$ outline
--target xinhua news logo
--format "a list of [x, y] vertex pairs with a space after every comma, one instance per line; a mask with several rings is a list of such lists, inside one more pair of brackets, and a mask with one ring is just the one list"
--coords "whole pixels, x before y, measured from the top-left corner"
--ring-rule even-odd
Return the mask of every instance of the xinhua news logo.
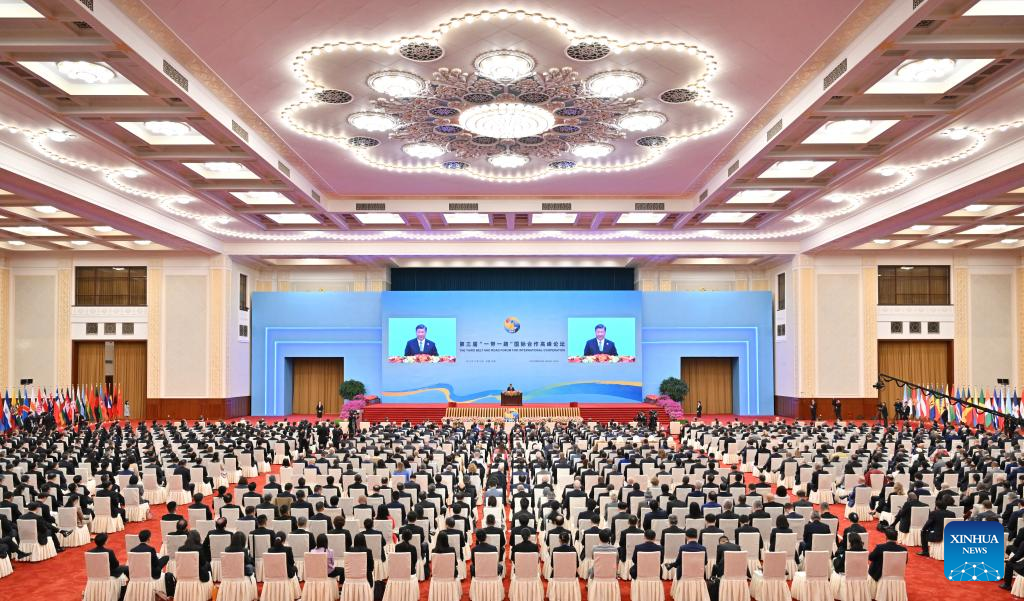
[[1003, 529], [998, 522], [984, 521], [954, 521], [944, 527], [944, 574], [949, 581], [964, 582], [972, 581], [987, 582], [1002, 580], [1004, 573], [1004, 564], [1003, 559], [1005, 546]]

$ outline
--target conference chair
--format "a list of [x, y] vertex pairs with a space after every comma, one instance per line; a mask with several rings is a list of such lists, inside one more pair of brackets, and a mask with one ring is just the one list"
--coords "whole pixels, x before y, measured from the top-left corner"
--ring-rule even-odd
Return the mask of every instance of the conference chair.
[[125, 518], [129, 523], [136, 522], [141, 522], [149, 519], [150, 513], [150, 506], [148, 502], [142, 502], [138, 489], [134, 488], [123, 488], [125, 504]]
[[[761, 553], [760, 534], [756, 532], [746, 532], [740, 533], [737, 542], [742, 549], [747, 552], [747, 564], [748, 570], [752, 575], [761, 568], [760, 553]], [[666, 557], [672, 557], [672, 556], [666, 553]]]
[[[428, 601], [459, 601], [462, 593], [461, 584], [456, 575], [455, 555], [450, 553], [435, 554], [432, 562], [430, 583], [428, 591]], [[346, 574], [346, 583], [348, 578]]]
[[175, 555], [176, 569], [175, 575], [177, 579], [174, 597], [175, 601], [208, 601], [212, 598], [213, 584], [212, 579], [208, 582], [201, 582], [199, 571], [199, 553], [194, 552], [180, 552]]
[[286, 555], [282, 553], [268, 553], [263, 557], [264, 569], [264, 579], [259, 601], [293, 601], [302, 595], [298, 577], [288, 578], [287, 571]]
[[16, 520], [18, 531], [21, 551], [31, 555], [24, 561], [33, 562], [38, 562], [47, 560], [56, 556], [56, 550], [52, 540], [47, 538], [45, 543], [42, 544], [38, 543], [38, 533], [36, 520], [22, 518]]
[[[306, 553], [303, 561], [305, 568], [305, 581], [302, 591], [301, 601], [337, 601], [340, 597], [339, 587], [336, 578], [328, 578], [328, 558], [327, 553]], [[394, 556], [390, 561], [395, 561]], [[391, 586], [390, 580], [388, 586]]]
[[[944, 561], [944, 542], [940, 540], [939, 542], [928, 542], [929, 557], [934, 560], [940, 561]], [[957, 521], [963, 521], [959, 518], [954, 518], [944, 518], [944, 527], [943, 532], [945, 532], [945, 528], [952, 522]]]
[[548, 582], [548, 598], [552, 601], [580, 601], [582, 596], [577, 571], [577, 557], [575, 553], [567, 552], [558, 552], [553, 554], [553, 566], [552, 575]]
[[799, 572], [793, 577], [792, 592], [793, 597], [799, 601], [832, 601], [832, 591], [829, 583], [830, 561], [830, 551], [808, 551], [805, 555], [805, 571]]
[[211, 579], [215, 582], [220, 582], [222, 577], [222, 556], [225, 550], [230, 544], [230, 534], [213, 534], [208, 537], [210, 549], [211, 571]]
[[192, 498], [189, 492], [183, 488], [183, 482], [180, 474], [167, 474], [167, 490], [166, 501], [173, 501], [181, 507], [185, 507], [190, 503]]
[[91, 523], [91, 529], [94, 534], [103, 533], [112, 533], [124, 530], [124, 523], [120, 516], [114, 517], [111, 510], [110, 497], [98, 496], [94, 498], [94, 517]]
[[826, 503], [831, 504], [835, 503], [833, 490], [834, 478], [831, 474], [820, 474], [818, 480], [818, 485], [817, 490], [811, 492], [809, 496], [809, 501], [814, 504]]
[[907, 552], [900, 552], [886, 551], [883, 556], [882, 578], [878, 581], [874, 599], [878, 601], [907, 601], [907, 593], [905, 575], [907, 560]]
[[788, 601], [793, 598], [791, 591], [786, 578], [786, 554], [782, 552], [766, 552], [761, 570], [751, 571], [751, 596], [757, 601]]
[[660, 576], [660, 565], [661, 553], [655, 550], [637, 553], [636, 578], [630, 584], [630, 598], [635, 601], [664, 601], [664, 588]]
[[143, 499], [151, 505], [162, 504], [166, 503], [168, 493], [166, 487], [159, 486], [155, 471], [154, 473], [143, 473]]
[[682, 559], [680, 578], [673, 582], [672, 589], [672, 596], [674, 601], [711, 601], [705, 578], [705, 558], [703, 552], [682, 552]]
[[88, 526], [84, 525], [79, 527], [77, 521], [77, 509], [73, 507], [62, 507], [57, 509], [57, 526], [60, 531], [70, 531], [70, 534], [66, 536], [59, 534], [61, 545], [65, 548], [69, 548], [78, 547], [86, 545], [90, 542], [90, 535]]
[[616, 574], [618, 559], [618, 554], [609, 552], [594, 553], [593, 562], [593, 574], [587, 583], [588, 601], [621, 601], [621, 593]]
[[83, 595], [83, 601], [118, 601], [121, 592], [122, 582], [110, 574], [108, 556], [104, 553], [85, 553], [87, 581]]
[[166, 597], [165, 579], [161, 577], [153, 579], [151, 569], [151, 555], [147, 553], [128, 552], [128, 559], [129, 579], [123, 601], [155, 601], [157, 592]]
[[868, 559], [869, 551], [848, 551], [845, 560], [845, 574], [833, 574], [832, 583], [833, 597], [842, 601], [870, 601], [872, 597], [872, 587], [874, 583], [868, 574], [869, 563]]
[[[388, 559], [388, 578], [384, 593], [383, 601], [419, 601], [419, 583], [412, 569], [411, 554], [406, 552], [392, 553]], [[303, 600], [306, 601], [324, 601], [321, 599]], [[309, 581], [307, 578], [307, 588]]]
[[926, 506], [911, 507], [910, 518], [909, 531], [905, 533], [901, 532], [898, 533], [897, 542], [902, 545], [907, 546], [920, 546], [922, 542], [920, 537], [922, 528], [927, 521], [930, 509]]
[[309, 551], [309, 537], [305, 534], [296, 535], [286, 534], [286, 545], [292, 549], [297, 574], [297, 578], [301, 581], [305, 580], [305, 571], [304, 563], [306, 555]]
[[6, 557], [0, 558], [0, 579], [9, 576], [14, 573], [12, 560], [10, 553]]
[[851, 506], [849, 503], [844, 504], [844, 517], [848, 518], [851, 513], [857, 513], [861, 522], [873, 521], [870, 510], [871, 487], [860, 485], [855, 487], [848, 493], [853, 496], [854, 502]]
[[342, 587], [340, 601], [373, 601], [374, 597], [372, 588], [367, 579], [367, 559], [365, 553], [359, 552], [345, 555], [345, 582]]
[[[479, 553], [475, 556], [474, 569], [475, 574], [471, 580], [469, 592], [470, 601], [504, 601], [505, 593], [503, 582], [498, 573], [498, 553]], [[575, 574], [572, 575], [575, 581]]]

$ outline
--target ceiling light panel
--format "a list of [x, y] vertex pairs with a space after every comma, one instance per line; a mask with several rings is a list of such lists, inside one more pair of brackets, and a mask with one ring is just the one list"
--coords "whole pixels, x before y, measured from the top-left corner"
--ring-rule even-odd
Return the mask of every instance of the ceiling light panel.
[[294, 204], [290, 199], [279, 192], [269, 191], [249, 191], [247, 192], [231, 192], [231, 195], [248, 205], [290, 205]]
[[447, 224], [452, 225], [473, 225], [490, 224], [490, 215], [482, 213], [444, 213], [443, 216]]
[[149, 144], [157, 146], [186, 145], [212, 145], [213, 142], [186, 123], [175, 121], [150, 121], [146, 122], [117, 122], [118, 125]]
[[535, 213], [530, 216], [531, 225], [572, 225], [576, 223], [578, 216], [576, 213]]
[[737, 224], [744, 223], [754, 217], [757, 214], [753, 212], [716, 212], [706, 216], [701, 222], [711, 224]]
[[964, 13], [964, 16], [1024, 16], [1024, 0], [979, 0]]
[[183, 163], [184, 166], [190, 169], [206, 179], [240, 180], [251, 179], [259, 179], [258, 175], [249, 170], [246, 166], [241, 163], [233, 162], [206, 162], [204, 163]]
[[803, 141], [804, 144], [857, 144], [870, 142], [900, 121], [896, 120], [873, 120], [852, 119], [844, 120], [828, 121]]
[[61, 237], [66, 234], [41, 226], [16, 226], [14, 227], [7, 227], [1, 228], [7, 231], [21, 236], [30, 237]]
[[321, 223], [315, 217], [309, 214], [301, 213], [279, 213], [275, 214], [265, 214], [266, 217], [278, 224], [285, 225], [316, 225]]
[[817, 175], [833, 165], [836, 161], [794, 160], [792, 161], [780, 161], [775, 163], [758, 176], [758, 178], [765, 179], [780, 179], [789, 178], [798, 179], [811, 178]]
[[624, 213], [620, 215], [616, 221], [617, 224], [640, 224], [653, 225], [660, 224], [666, 217], [666, 213], [635, 212], [630, 213]]
[[45, 18], [44, 16], [29, 5], [21, 0], [0, 0], [0, 19], [34, 19]]
[[782, 198], [790, 192], [789, 190], [742, 190], [735, 194], [726, 201], [726, 204], [771, 204], [776, 202]]
[[866, 94], [940, 94], [946, 92], [992, 62], [992, 59], [971, 59], [927, 58], [907, 60], [903, 62], [868, 89]]
[[961, 232], [962, 235], [984, 235], [1005, 234], [1005, 233], [1019, 228], [1020, 226], [993, 224], [982, 224]]
[[146, 92], [119, 73], [107, 63], [84, 61], [20, 61], [19, 64], [70, 95], [77, 96], [145, 96]]
[[405, 225], [405, 221], [401, 215], [396, 213], [357, 213], [353, 216], [364, 225]]

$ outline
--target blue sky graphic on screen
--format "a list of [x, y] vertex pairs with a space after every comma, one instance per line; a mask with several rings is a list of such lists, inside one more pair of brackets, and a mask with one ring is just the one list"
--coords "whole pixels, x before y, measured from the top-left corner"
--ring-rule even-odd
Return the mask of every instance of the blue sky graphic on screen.
[[944, 555], [944, 574], [949, 581], [993, 581], [1002, 580], [1004, 573], [1004, 531], [1000, 523], [988, 521], [954, 521], [945, 526], [943, 551]]
[[587, 358], [603, 354], [625, 360], [636, 359], [636, 321], [634, 317], [619, 317], [598, 316], [594, 317], [568, 317], [566, 352], [571, 362], [590, 362]]
[[456, 318], [447, 317], [419, 317], [390, 317], [387, 321], [387, 361], [393, 363], [412, 362], [412, 357], [425, 355], [436, 359], [430, 359], [430, 362], [452, 362], [446, 359], [457, 356]]

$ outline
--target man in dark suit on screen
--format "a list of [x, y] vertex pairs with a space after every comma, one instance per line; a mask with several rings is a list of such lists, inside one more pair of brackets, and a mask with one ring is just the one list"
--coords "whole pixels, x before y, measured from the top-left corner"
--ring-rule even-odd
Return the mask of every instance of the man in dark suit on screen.
[[591, 356], [601, 354], [617, 356], [618, 353], [614, 343], [610, 340], [606, 339], [606, 328], [603, 323], [595, 325], [595, 337], [586, 342], [583, 354], [585, 356]]
[[434, 356], [438, 356], [438, 351], [434, 342], [426, 338], [427, 328], [424, 324], [420, 324], [415, 327], [416, 337], [407, 342], [404, 353], [405, 356], [412, 356], [422, 354]]

